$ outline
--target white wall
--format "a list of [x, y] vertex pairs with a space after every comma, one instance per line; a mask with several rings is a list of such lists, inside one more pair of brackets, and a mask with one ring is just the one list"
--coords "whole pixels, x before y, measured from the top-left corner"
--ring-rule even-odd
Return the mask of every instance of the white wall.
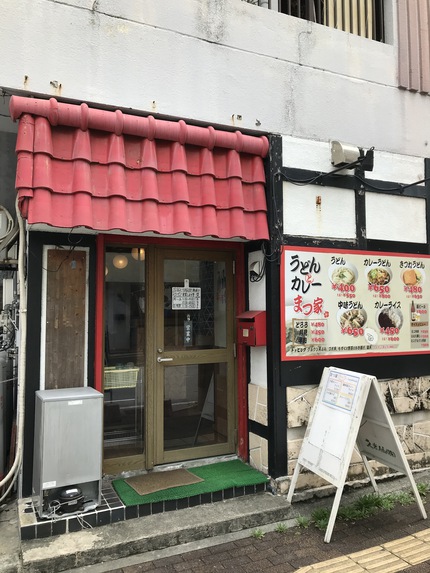
[[291, 183], [283, 183], [284, 234], [356, 240], [355, 206], [355, 196], [353, 190], [315, 185], [297, 186]]
[[[283, 206], [284, 234], [350, 240], [356, 239], [354, 190], [318, 185], [295, 185], [290, 182], [283, 182]], [[365, 195], [366, 223], [366, 237], [371, 239], [425, 243], [427, 239], [426, 228], [426, 200], [417, 198], [373, 193], [368, 190]], [[410, 156], [382, 151], [374, 151], [374, 170], [366, 173], [366, 179], [392, 182], [393, 189], [398, 184], [416, 183], [425, 177], [424, 161], [422, 157]], [[319, 172], [329, 172], [335, 168], [331, 163], [330, 142], [319, 142], [284, 136], [282, 140], [284, 166]], [[352, 176], [353, 170], [341, 170], [341, 174]]]
[[[395, 45], [379, 43], [251, 5], [240, 0], [84, 0], [3, 0], [0, 24], [0, 49], [3, 56], [0, 74], [0, 85], [10, 90], [21, 90], [107, 105], [228, 126], [259, 130], [323, 142], [335, 139], [382, 151], [422, 157], [428, 154], [430, 111], [428, 97], [399, 90], [396, 86], [397, 50]], [[389, 22], [387, 30], [392, 31], [394, 24]]]
[[[248, 254], [248, 272], [249, 310], [266, 310], [266, 300], [265, 296], [266, 288], [266, 279], [265, 274], [259, 281], [251, 281], [249, 277], [251, 269], [258, 273], [261, 269], [263, 264], [263, 256], [261, 251], [255, 251]], [[267, 356], [266, 347], [250, 347], [250, 383], [265, 388], [267, 387]]]
[[[337, 138], [333, 137], [324, 142], [309, 140], [285, 135], [282, 139], [283, 155], [283, 166], [319, 172], [331, 172], [334, 168], [331, 161], [330, 141]], [[405, 155], [406, 149], [401, 153], [396, 153], [374, 149], [374, 171], [366, 173], [366, 178], [383, 181], [388, 181], [406, 184], [422, 180], [425, 175], [423, 157], [430, 156], [425, 154], [423, 156]], [[360, 146], [359, 142], [352, 135], [348, 140], [340, 140], [344, 143]], [[349, 170], [342, 170], [340, 174], [350, 176], [353, 172]], [[366, 150], [374, 145], [363, 146]], [[430, 108], [430, 100], [428, 102]]]

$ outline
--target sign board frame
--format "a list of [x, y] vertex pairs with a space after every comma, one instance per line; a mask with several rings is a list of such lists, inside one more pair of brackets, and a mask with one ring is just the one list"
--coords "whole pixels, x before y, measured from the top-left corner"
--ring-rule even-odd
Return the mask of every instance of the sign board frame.
[[430, 264], [430, 254], [416, 254], [282, 245], [281, 253], [280, 295], [281, 335], [281, 362], [385, 356], [417, 356], [430, 354], [430, 340], [428, 331], [430, 307], [427, 301], [430, 277], [426, 277]]
[[330, 542], [334, 525], [354, 447], [358, 449], [373, 488], [377, 493], [378, 489], [369, 461], [372, 459], [406, 475], [409, 480], [423, 519], [427, 516], [410, 468], [391, 417], [381, 395], [377, 379], [373, 376], [332, 367], [325, 367], [323, 373], [314, 405], [311, 411], [309, 421], [287, 496], [287, 501], [291, 502], [300, 471], [305, 468], [320, 476], [337, 488], [324, 540]]

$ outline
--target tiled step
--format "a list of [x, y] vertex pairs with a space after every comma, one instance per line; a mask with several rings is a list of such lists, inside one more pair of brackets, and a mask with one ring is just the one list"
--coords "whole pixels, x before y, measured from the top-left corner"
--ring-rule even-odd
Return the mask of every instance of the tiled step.
[[23, 499], [19, 505], [19, 517], [20, 535], [22, 540], [40, 539], [75, 532], [137, 518], [204, 505], [241, 497], [265, 492], [268, 487], [267, 483], [249, 486], [234, 487], [209, 493], [196, 495], [177, 500], [169, 500], [126, 507], [120, 499], [110, 483], [105, 483], [102, 489], [101, 505], [94, 510], [77, 514], [63, 514], [52, 519], [40, 518], [35, 510], [31, 499]]

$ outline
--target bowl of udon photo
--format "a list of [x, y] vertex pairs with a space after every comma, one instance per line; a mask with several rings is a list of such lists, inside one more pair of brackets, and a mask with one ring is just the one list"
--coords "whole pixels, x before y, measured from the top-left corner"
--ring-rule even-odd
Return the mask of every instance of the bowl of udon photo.
[[358, 275], [357, 270], [355, 266], [349, 263], [345, 263], [337, 265], [334, 264], [329, 267], [329, 278], [333, 284], [344, 285], [351, 285], [355, 283], [357, 279]]
[[339, 325], [343, 328], [362, 328], [365, 324], [367, 320], [367, 312], [363, 309], [339, 309], [337, 314], [337, 318]]
[[406, 269], [401, 272], [401, 278], [403, 282], [407, 286], [421, 286], [424, 282], [425, 278], [425, 274], [423, 269]]
[[387, 285], [391, 281], [392, 277], [392, 272], [389, 268], [376, 265], [372, 265], [367, 272], [367, 280], [369, 284], [374, 285], [380, 286]]

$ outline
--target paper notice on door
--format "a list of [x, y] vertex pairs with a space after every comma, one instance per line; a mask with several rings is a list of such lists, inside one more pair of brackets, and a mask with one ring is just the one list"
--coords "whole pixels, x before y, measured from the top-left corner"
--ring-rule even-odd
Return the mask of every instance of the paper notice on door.
[[197, 287], [172, 287], [172, 310], [201, 310], [201, 288]]

